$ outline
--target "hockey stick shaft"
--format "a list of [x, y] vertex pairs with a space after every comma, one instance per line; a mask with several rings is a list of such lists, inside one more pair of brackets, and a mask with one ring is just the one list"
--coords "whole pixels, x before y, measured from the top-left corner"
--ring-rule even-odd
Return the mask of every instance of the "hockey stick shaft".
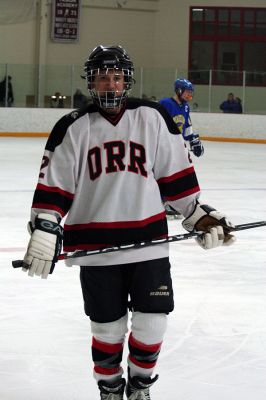
[[[78, 250], [71, 253], [64, 253], [59, 256], [59, 260], [65, 259], [81, 257], [98, 254], [108, 253], [113, 252], [131, 249], [137, 249], [156, 245], [161, 244], [174, 242], [186, 240], [200, 236], [202, 234], [199, 232], [193, 232], [191, 233], [179, 234], [166, 237], [167, 238], [158, 239], [125, 245], [121, 245], [106, 247], [101, 249], [89, 250]], [[266, 226], [266, 221], [257, 221], [259, 222], [250, 223], [246, 224], [236, 225], [232, 231], [238, 231], [255, 228], [257, 227]]]
[[256, 222], [251, 223], [236, 225], [235, 228], [231, 231], [239, 231], [244, 230], [251, 229], [259, 227], [266, 226], [266, 221], [258, 221]]
[[[166, 238], [149, 241], [145, 241], [138, 243], [134, 243], [126, 245], [120, 245], [107, 247], [99, 249], [91, 250], [77, 250], [73, 252], [63, 253], [59, 256], [59, 260], [82, 257], [100, 254], [115, 252], [124, 250], [135, 249], [167, 243], [169, 243], [186, 240], [200, 236], [200, 232], [193, 232], [191, 233], [179, 234], [166, 237]], [[236, 225], [230, 232], [245, 230], [259, 227], [266, 226], [266, 221], [258, 221], [258, 222]], [[14, 268], [26, 267], [22, 260], [16, 260], [11, 262]]]

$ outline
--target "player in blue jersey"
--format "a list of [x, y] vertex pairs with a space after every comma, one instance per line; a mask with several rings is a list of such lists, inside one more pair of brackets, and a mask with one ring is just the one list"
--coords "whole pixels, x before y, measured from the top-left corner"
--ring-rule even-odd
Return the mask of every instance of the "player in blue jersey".
[[[187, 79], [179, 78], [174, 83], [175, 96], [168, 98], [163, 98], [160, 102], [165, 108], [173, 119], [183, 137], [186, 142], [189, 142], [190, 147], [190, 151], [197, 157], [202, 156], [204, 152], [204, 148], [199, 138], [199, 135], [193, 132], [192, 123], [190, 117], [190, 108], [188, 102], [192, 100], [194, 91], [194, 88], [191, 82]], [[175, 210], [169, 205], [165, 203], [165, 208], [168, 219], [174, 219], [183, 218], [182, 215]]]
[[204, 152], [204, 148], [199, 138], [199, 135], [193, 132], [192, 123], [190, 117], [190, 108], [188, 102], [192, 100], [194, 91], [194, 88], [191, 82], [186, 79], [180, 78], [175, 81], [174, 85], [175, 95], [170, 98], [163, 98], [160, 102], [165, 108], [172, 117], [179, 130], [182, 134], [185, 141], [189, 142], [190, 148], [194, 155], [198, 157], [202, 156]]

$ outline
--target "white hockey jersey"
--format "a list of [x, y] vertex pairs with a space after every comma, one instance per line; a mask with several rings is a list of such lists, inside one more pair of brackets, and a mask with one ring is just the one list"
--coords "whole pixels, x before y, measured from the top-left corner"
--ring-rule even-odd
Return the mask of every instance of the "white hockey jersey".
[[[199, 187], [192, 163], [182, 137], [171, 118], [161, 105], [156, 103], [137, 99], [128, 99], [124, 108], [117, 116], [109, 116], [92, 104], [85, 110], [76, 110], [60, 119], [53, 129], [47, 142], [43, 158], [38, 182], [33, 199], [31, 220], [33, 224], [36, 215], [41, 212], [52, 214], [64, 220], [64, 250], [69, 251], [91, 249], [150, 240], [165, 237], [168, 233], [167, 224], [162, 199], [166, 200], [176, 209], [186, 216], [191, 212], [199, 195]], [[159, 258], [168, 256], [168, 243], [151, 247], [95, 255], [81, 258], [68, 260], [66, 264], [89, 265], [109, 265], [122, 264]]]

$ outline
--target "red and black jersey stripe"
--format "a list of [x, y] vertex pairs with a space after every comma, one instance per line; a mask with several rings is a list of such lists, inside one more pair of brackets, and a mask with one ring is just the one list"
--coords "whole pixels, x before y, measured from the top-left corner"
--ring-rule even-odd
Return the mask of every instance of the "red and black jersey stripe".
[[165, 216], [165, 211], [159, 214], [141, 221], [108, 222], [109, 223], [99, 222], [85, 224], [67, 225], [64, 226], [64, 249], [67, 251], [72, 251], [76, 249], [90, 249], [125, 244], [150, 240], [165, 237], [167, 236], [168, 232], [167, 224]]
[[159, 186], [162, 197], [166, 200], [172, 201], [177, 200], [183, 198], [200, 191], [200, 189], [193, 165], [190, 167], [173, 175], [168, 177], [160, 178], [157, 182]]
[[34, 194], [32, 207], [35, 208], [45, 209], [52, 210], [59, 212], [62, 217], [66, 215], [70, 208], [74, 199], [74, 195], [57, 187], [50, 187], [42, 184], [38, 184]]

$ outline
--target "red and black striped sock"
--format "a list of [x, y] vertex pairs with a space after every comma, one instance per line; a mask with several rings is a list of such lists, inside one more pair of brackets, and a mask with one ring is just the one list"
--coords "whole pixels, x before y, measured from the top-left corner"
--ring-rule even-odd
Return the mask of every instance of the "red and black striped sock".
[[96, 374], [105, 375], [107, 379], [112, 375], [117, 375], [122, 370], [120, 365], [122, 360], [123, 348], [123, 343], [119, 343], [113, 344], [100, 341], [93, 336], [92, 343], [92, 358], [94, 362], [94, 371]]
[[128, 346], [129, 344], [129, 364], [131, 371], [135, 366], [138, 371], [140, 368], [143, 369], [143, 375], [151, 375], [151, 373], [156, 364], [161, 348], [162, 342], [154, 344], [145, 344], [135, 339], [131, 333], [129, 337]]

